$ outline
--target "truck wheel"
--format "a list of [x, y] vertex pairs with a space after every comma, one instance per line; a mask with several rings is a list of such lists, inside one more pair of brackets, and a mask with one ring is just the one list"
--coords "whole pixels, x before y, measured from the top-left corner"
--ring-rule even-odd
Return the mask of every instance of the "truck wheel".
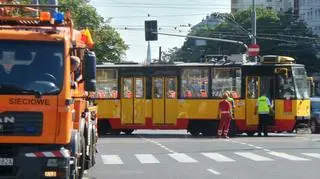
[[78, 162], [78, 166], [77, 171], [78, 169], [78, 175], [77, 179], [82, 179], [84, 173], [85, 167], [85, 143], [83, 139], [84, 139], [84, 137], [82, 134], [80, 141], [81, 142], [80, 144], [81, 154], [78, 159], [79, 160]]
[[78, 166], [78, 162], [77, 164], [78, 159], [75, 159], [74, 162], [73, 167], [71, 167], [70, 173], [71, 171], [70, 175], [70, 179], [77, 179], [78, 173], [78, 171], [76, 167], [74, 166]]

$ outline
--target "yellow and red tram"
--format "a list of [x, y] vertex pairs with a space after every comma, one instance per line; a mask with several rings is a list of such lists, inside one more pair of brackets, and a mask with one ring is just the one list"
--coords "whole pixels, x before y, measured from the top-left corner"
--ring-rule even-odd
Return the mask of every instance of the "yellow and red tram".
[[259, 63], [228, 62], [218, 63], [179, 63], [143, 65], [134, 63], [130, 64], [111, 64], [97, 65], [97, 88], [96, 101], [99, 109], [98, 113], [100, 134], [111, 132], [117, 134], [123, 132], [129, 134], [136, 129], [186, 129], [193, 135], [215, 135], [219, 124], [218, 113], [218, 105], [224, 91], [231, 91], [235, 100], [234, 119], [231, 132], [245, 132], [250, 135], [257, 131], [258, 117], [254, 112], [257, 100], [262, 91], [266, 91], [268, 97], [272, 100], [275, 111], [274, 122], [270, 127], [269, 131], [292, 131], [300, 123], [308, 123], [310, 116], [310, 103], [307, 77], [304, 65], [294, 63], [294, 58], [282, 56], [264, 56]]

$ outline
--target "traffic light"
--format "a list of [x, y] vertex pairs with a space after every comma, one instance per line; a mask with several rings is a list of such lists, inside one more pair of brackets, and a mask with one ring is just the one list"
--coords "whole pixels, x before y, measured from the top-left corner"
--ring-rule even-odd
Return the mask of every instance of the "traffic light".
[[158, 32], [157, 24], [157, 20], [148, 20], [146, 21], [145, 22], [145, 40], [148, 41], [154, 41], [158, 40], [158, 36], [157, 32]]

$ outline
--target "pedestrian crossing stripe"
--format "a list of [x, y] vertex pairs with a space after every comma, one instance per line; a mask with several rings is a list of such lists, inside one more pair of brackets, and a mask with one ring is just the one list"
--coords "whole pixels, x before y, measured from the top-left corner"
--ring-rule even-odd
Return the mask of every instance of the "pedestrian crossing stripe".
[[[320, 153], [301, 153], [303, 157], [285, 153], [283, 152], [278, 152], [272, 151], [264, 154], [258, 154], [251, 152], [239, 152], [229, 153], [229, 155], [233, 155], [238, 156], [237, 159], [224, 155], [220, 153], [202, 153], [199, 155], [216, 162], [234, 162], [238, 161], [245, 159], [257, 162], [263, 162], [274, 161], [278, 159], [283, 159], [291, 161], [309, 161], [313, 159], [320, 159]], [[200, 160], [190, 156], [184, 153], [169, 153], [168, 157], [179, 163], [198, 163]], [[155, 155], [151, 154], [135, 154], [135, 159], [142, 164], [159, 164], [161, 160], [157, 159]], [[108, 165], [121, 165], [125, 163], [122, 160], [119, 155], [101, 155], [102, 163]]]
[[232, 159], [221, 154], [217, 153], [203, 153], [201, 154], [209, 158], [218, 162], [234, 162], [236, 161]]
[[272, 161], [274, 160], [263, 156], [262, 156], [249, 152], [237, 152], [234, 154], [236, 154], [243, 157], [256, 161]]
[[282, 158], [294, 161], [309, 161], [309, 159], [304, 158], [295, 156], [293, 155], [288, 154], [281, 152], [269, 152], [269, 154]]
[[157, 159], [151, 154], [137, 154], [135, 155], [136, 157], [140, 162], [140, 163], [144, 164], [159, 163], [160, 163], [158, 159]]
[[123, 164], [122, 160], [121, 159], [118, 155], [102, 155], [101, 158], [102, 156], [102, 160], [104, 164]]
[[311, 157], [320, 159], [320, 154], [318, 153], [301, 153], [304, 155]]
[[194, 159], [183, 153], [172, 153], [174, 154], [170, 154], [168, 155], [179, 162], [184, 163], [197, 163], [198, 161]]

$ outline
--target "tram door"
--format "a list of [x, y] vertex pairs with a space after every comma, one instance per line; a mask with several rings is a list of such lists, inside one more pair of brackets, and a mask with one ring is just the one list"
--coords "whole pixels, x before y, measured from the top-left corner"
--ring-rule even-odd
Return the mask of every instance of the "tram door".
[[122, 124], [143, 124], [145, 121], [145, 80], [143, 77], [139, 77], [133, 78], [122, 78], [122, 88], [121, 95], [122, 93], [121, 102], [121, 120]]
[[153, 77], [152, 82], [152, 97], [153, 119], [153, 123], [158, 124], [175, 124], [176, 122], [177, 110], [177, 78], [175, 77]]
[[246, 77], [246, 123], [248, 126], [253, 125], [257, 125], [258, 123], [258, 115], [255, 114], [255, 110], [257, 102], [258, 97], [259, 99], [260, 91], [259, 85], [260, 83], [260, 77], [256, 76], [250, 76]]
[[257, 125], [259, 121], [258, 119], [258, 115], [255, 115], [255, 111], [257, 103], [257, 100], [264, 92], [268, 98], [269, 98], [271, 103], [274, 99], [275, 95], [274, 85], [275, 81], [274, 82], [274, 77], [270, 76], [263, 76], [259, 77], [255, 76], [248, 76], [246, 80], [246, 87], [247, 85], [246, 94], [246, 121], [247, 125]]

